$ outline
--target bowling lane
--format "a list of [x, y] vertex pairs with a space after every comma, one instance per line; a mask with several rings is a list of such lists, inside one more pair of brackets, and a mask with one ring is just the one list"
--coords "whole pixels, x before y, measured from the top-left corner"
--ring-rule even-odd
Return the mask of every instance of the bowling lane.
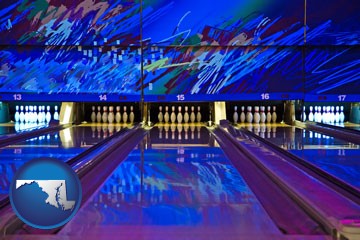
[[178, 125], [176, 130], [166, 133], [166, 128], [153, 128], [140, 144], [129, 154], [126, 160], [115, 169], [113, 173], [103, 185], [79, 211], [73, 220], [64, 227], [59, 234], [74, 237], [78, 237], [86, 235], [98, 239], [111, 239], [114, 235], [118, 239], [235, 239], [242, 236], [252, 239], [266, 236], [274, 239], [281, 234], [241, 176], [229, 161], [206, 128], [202, 127], [196, 127], [187, 129]]
[[360, 190], [360, 166], [359, 162], [360, 156], [360, 146], [352, 143], [311, 131], [283, 124], [281, 125], [259, 125], [246, 126], [246, 128], [270, 142], [313, 164], [355, 187]]
[[16, 123], [3, 123], [1, 124], [0, 125], [0, 138], [5, 136], [7, 135], [11, 135], [17, 133], [25, 132], [37, 129], [48, 127], [48, 124], [40, 124]]
[[45, 157], [49, 157], [58, 159], [62, 161], [66, 161], [74, 157], [95, 144], [112, 135], [114, 131], [119, 131], [122, 127], [118, 125], [109, 126], [108, 124], [99, 124], [97, 125], [84, 125], [76, 126], [53, 132], [45, 135], [39, 136], [4, 147], [0, 149], [0, 200], [6, 196], [7, 196], [11, 180], [18, 168], [26, 162], [36, 158]]
[[350, 123], [351, 122], [347, 122], [345, 123], [329, 123], [327, 124], [332, 125], [345, 128], [346, 129], [350, 129], [360, 131], [360, 124]]

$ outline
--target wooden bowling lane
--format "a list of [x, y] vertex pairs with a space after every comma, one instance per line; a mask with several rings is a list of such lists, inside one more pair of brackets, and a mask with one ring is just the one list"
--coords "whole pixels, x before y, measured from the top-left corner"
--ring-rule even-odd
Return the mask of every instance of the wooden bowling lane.
[[242, 177], [224, 154], [221, 148], [203, 144], [186, 146], [182, 144], [163, 146], [158, 143], [158, 131], [151, 133], [156, 127], [144, 139], [128, 156], [126, 160], [115, 169], [113, 173], [103, 185], [84, 206], [73, 219], [60, 231], [59, 235], [70, 238], [74, 238], [82, 236], [90, 236], [97, 239], [112, 239], [115, 235], [117, 239], [225, 239], [239, 239], [239, 235], [244, 239], [285, 239], [282, 233], [275, 225]]

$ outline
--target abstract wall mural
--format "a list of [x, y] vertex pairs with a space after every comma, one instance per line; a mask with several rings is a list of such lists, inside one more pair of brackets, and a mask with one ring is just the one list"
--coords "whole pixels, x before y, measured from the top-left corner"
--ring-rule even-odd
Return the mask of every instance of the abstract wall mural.
[[357, 1], [349, 0], [330, 0], [325, 2], [321, 1], [307, 1], [307, 19], [306, 23], [307, 27], [307, 45], [360, 45], [360, 5]]
[[227, 94], [250, 93], [275, 92], [303, 92], [302, 63], [302, 49], [294, 47], [265, 47], [261, 46], [237, 47], [222, 47], [208, 46], [206, 47], [175, 47], [159, 48], [155, 47], [149, 48], [144, 55], [144, 83], [147, 94]]
[[[200, 1], [180, 0], [169, 1], [159, 0], [85, 0], [81, 1], [37, 0], [19, 0], [15, 1], [1, 1], [0, 6], [0, 93], [35, 93], [94, 94], [141, 95], [143, 87], [145, 96], [176, 94], [185, 94], [193, 96], [193, 100], [203, 100], [204, 96], [220, 96], [226, 94], [239, 100], [246, 99], [246, 94], [284, 92], [302, 94], [333, 94], [349, 89], [354, 93], [360, 93], [358, 86], [358, 76], [354, 70], [358, 67], [359, 55], [352, 45], [359, 45], [360, 19], [360, 4], [352, 4], [350, 0], [329, 0], [326, 4], [318, 2], [307, 2], [305, 19], [305, 0], [286, 1], [282, 0]], [[336, 49], [317, 49], [310, 46], [340, 45], [349, 47]]]
[[15, 47], [7, 47], [0, 50], [0, 92], [35, 93], [106, 93], [129, 94], [137, 94], [140, 76], [140, 52], [138, 48], [106, 47], [61, 46], [31, 46], [19, 46]]
[[305, 85], [306, 93], [317, 94], [360, 94], [360, 75], [359, 71], [360, 65], [360, 47], [358, 46], [351, 47], [347, 46], [329, 46], [327, 47], [309, 47], [306, 51], [305, 65], [306, 67], [306, 83]]
[[130, 0], [116, 0], [104, 1], [84, 0], [80, 1], [58, 0], [19, 0], [15, 1], [1, 1], [0, 6], [0, 44], [15, 45], [84, 45], [88, 46], [105, 45], [121, 45], [126, 46], [132, 44], [139, 44], [140, 36], [140, 1]]
[[217, 1], [199, 0], [197, 1], [187, 0], [165, 1], [157, 0], [145, 0], [143, 14], [143, 40], [147, 43], [165, 46], [172, 45], [215, 45], [226, 46], [259, 45], [301, 45], [304, 41], [304, 4], [303, 0], [295, 0], [291, 1], [275, 0], [270, 1], [260, 0], [247, 0], [237, 1], [229, 0]]

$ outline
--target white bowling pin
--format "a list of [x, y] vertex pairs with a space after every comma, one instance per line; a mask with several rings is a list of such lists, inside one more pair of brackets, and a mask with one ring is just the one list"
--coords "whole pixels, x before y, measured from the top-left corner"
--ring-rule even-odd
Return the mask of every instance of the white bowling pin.
[[239, 116], [238, 117], [237, 106], [234, 106], [233, 120], [234, 124], [237, 124]]
[[276, 123], [277, 119], [276, 106], [273, 106], [272, 121], [274, 123]]
[[103, 123], [106, 123], [108, 119], [107, 106], [103, 106], [103, 110], [102, 119]]
[[112, 124], [114, 122], [115, 118], [114, 111], [114, 107], [112, 106], [110, 106], [109, 109], [108, 119], [107, 119], [110, 124]]
[[29, 106], [25, 106], [24, 120], [27, 124], [30, 120], [29, 117], [30, 119], [29, 110]]
[[260, 108], [260, 121], [261, 123], [265, 123], [266, 119], [265, 108], [266, 107], [262, 106]]
[[163, 115], [162, 110], [162, 106], [159, 106], [158, 120], [160, 124], [161, 123], [163, 122]]
[[30, 105], [29, 107], [28, 114], [28, 118], [29, 118], [28, 122], [31, 123], [33, 122], [33, 106]]
[[52, 120], [51, 119], [50, 106], [47, 106], [46, 111], [45, 121], [48, 123]]
[[135, 123], [134, 122], [135, 116], [133, 110], [133, 106], [130, 106], [130, 112], [129, 119], [131, 124]]
[[116, 123], [120, 123], [121, 121], [120, 106], [116, 106], [116, 110], [115, 119]]
[[334, 119], [335, 123], [339, 123], [340, 117], [339, 110], [339, 106], [336, 106], [335, 110], [336, 110], [335, 114], [335, 118]]
[[188, 111], [188, 106], [185, 106], [184, 121], [186, 123], [190, 122], [189, 121], [189, 117], [190, 119]]
[[196, 118], [195, 115], [194, 110], [194, 106], [191, 106], [191, 110], [190, 119], [191, 123], [194, 123]]
[[269, 106], [267, 106], [267, 113], [266, 117], [267, 123], [271, 123], [272, 116], [271, 113], [271, 107]]
[[95, 106], [92, 106], [91, 121], [94, 122], [96, 121], [96, 115], [95, 110]]
[[245, 108], [244, 106], [241, 106], [240, 121], [242, 123], [244, 123], [246, 119], [245, 112], [244, 114]]
[[345, 121], [345, 116], [343, 112], [344, 108], [345, 107], [341, 106], [340, 107], [339, 122], [342, 123]]
[[123, 114], [122, 118], [124, 123], [127, 123], [128, 117], [127, 111], [127, 107], [125, 105], [123, 108]]
[[182, 107], [180, 106], [178, 106], [178, 108], [177, 121], [180, 125], [181, 124], [183, 119], [182, 113], [181, 110], [182, 112]]
[[43, 122], [43, 115], [42, 106], [38, 106], [40, 107], [37, 109], [39, 109], [38, 116], [38, 122], [41, 123]]
[[197, 114], [196, 118], [198, 123], [200, 123], [202, 118], [200, 110], [201, 110], [200, 106], [198, 106], [197, 109]]
[[20, 110], [19, 119], [22, 124], [25, 120], [24, 107], [24, 106], [21, 105], [20, 108]]
[[260, 107], [256, 106], [254, 108], [255, 113], [254, 114], [254, 120], [253, 118], [254, 122], [255, 123], [259, 123], [260, 121], [260, 117], [259, 108]]
[[172, 110], [170, 117], [171, 123], [175, 123], [176, 119], [175, 108], [175, 106], [172, 106], [171, 112]]
[[55, 106], [54, 109], [54, 114], [53, 119], [55, 120], [59, 120], [58, 106]]
[[334, 123], [335, 119], [335, 112], [334, 114], [335, 107], [333, 106], [331, 106], [330, 113], [330, 121], [329, 119], [330, 123]]
[[15, 108], [16, 110], [14, 117], [15, 122], [18, 123], [20, 120], [19, 106], [17, 104]]
[[164, 122], [167, 123], [169, 122], [169, 117], [170, 119], [168, 111], [168, 106], [165, 106], [165, 107]]
[[308, 118], [309, 118], [309, 121], [314, 121], [313, 106], [310, 106], [309, 109], [310, 110]]
[[326, 112], [326, 106], [323, 106], [322, 111], [322, 115], [321, 122], [325, 123], [327, 118], [326, 115], [327, 117]]
[[250, 106], [247, 107], [246, 119], [248, 123], [252, 123], [253, 120], [252, 107]]
[[33, 122], [36, 123], [37, 123], [39, 118], [38, 109], [36, 105], [34, 106], [33, 107], [34, 111], [33, 112]]
[[97, 109], [98, 113], [97, 111], [96, 119], [98, 123], [101, 123], [101, 117], [102, 119], [101, 110], [101, 106], [98, 106]]

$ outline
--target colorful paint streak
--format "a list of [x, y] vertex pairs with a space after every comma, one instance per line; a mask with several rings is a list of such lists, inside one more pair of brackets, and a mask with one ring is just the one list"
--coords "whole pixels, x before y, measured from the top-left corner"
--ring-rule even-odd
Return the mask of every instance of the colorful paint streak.
[[35, 93], [101, 93], [137, 94], [138, 90], [137, 87], [140, 76], [140, 64], [139, 49], [135, 48], [105, 47], [68, 47], [64, 46], [42, 47], [29, 47], [11, 47], [3, 49], [0, 53], [0, 60], [1, 64], [0, 75], [0, 92]]

